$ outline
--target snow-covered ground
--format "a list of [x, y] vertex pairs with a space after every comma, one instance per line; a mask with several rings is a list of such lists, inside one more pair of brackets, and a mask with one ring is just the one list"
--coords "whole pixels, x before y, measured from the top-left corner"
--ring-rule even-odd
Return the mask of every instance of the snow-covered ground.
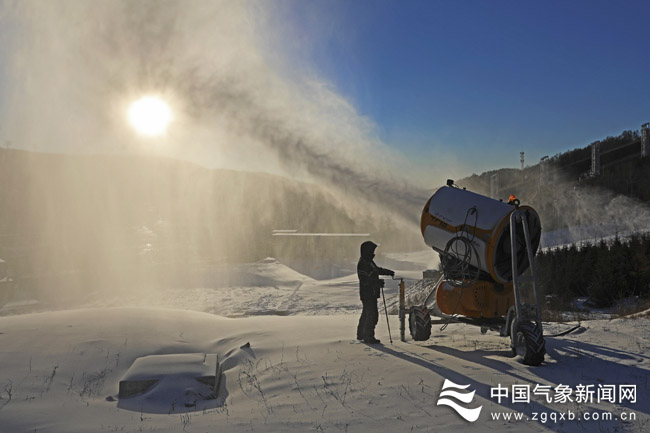
[[[546, 337], [547, 357], [541, 367], [528, 367], [510, 357], [509, 340], [468, 325], [450, 324], [443, 332], [435, 325], [430, 341], [416, 342], [399, 342], [399, 318], [390, 316], [393, 345], [389, 341], [385, 315], [381, 314], [377, 334], [383, 345], [369, 346], [354, 340], [359, 308], [355, 275], [324, 281], [312, 280], [271, 259], [242, 267], [231, 281], [218, 287], [180, 289], [138, 299], [136, 295], [105, 299], [89, 297], [73, 308], [0, 316], [0, 432], [232, 432], [331, 431], [335, 432], [434, 431], [487, 431], [644, 432], [650, 428], [650, 331], [648, 315], [629, 319], [583, 321], [578, 330], [564, 337]], [[481, 409], [476, 422], [465, 421], [452, 407], [443, 404], [441, 391], [452, 382], [460, 387], [452, 400], [462, 408]], [[147, 373], [157, 382], [143, 394], [120, 399], [119, 382], [134, 377], [147, 380]], [[208, 385], [194, 380], [199, 371], [210, 371], [214, 359], [218, 359], [222, 374], [216, 399]], [[547, 326], [546, 334], [555, 334], [576, 324]], [[389, 282], [387, 291], [394, 291], [397, 283]], [[395, 262], [406, 261], [406, 257], [391, 257]]]

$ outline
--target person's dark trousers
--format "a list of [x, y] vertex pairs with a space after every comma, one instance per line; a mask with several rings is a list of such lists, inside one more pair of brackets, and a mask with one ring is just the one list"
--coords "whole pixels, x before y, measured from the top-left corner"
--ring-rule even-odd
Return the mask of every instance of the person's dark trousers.
[[357, 329], [357, 338], [362, 340], [375, 338], [375, 326], [377, 325], [379, 316], [378, 312], [377, 301], [376, 299], [372, 299], [368, 300], [362, 300], [363, 307], [362, 312]]

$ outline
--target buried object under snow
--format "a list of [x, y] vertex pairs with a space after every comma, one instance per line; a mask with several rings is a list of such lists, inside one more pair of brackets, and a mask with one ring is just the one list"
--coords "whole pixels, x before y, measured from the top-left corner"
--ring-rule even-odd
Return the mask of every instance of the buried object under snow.
[[181, 354], [153, 355], [137, 358], [133, 364], [125, 374], [119, 384], [119, 408], [155, 413], [166, 413], [180, 410], [185, 411], [189, 408], [200, 410], [204, 409], [208, 406], [214, 406], [218, 395], [221, 373], [219, 362], [215, 354], [191, 353]]

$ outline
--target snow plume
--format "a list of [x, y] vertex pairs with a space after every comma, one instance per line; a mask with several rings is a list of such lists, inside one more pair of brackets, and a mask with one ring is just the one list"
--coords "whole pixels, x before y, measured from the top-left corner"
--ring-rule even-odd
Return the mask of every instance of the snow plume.
[[[24, 266], [26, 274], [76, 275], [83, 271], [80, 287], [96, 287], [98, 276], [108, 275], [107, 266], [118, 279], [106, 279], [106, 288], [140, 281], [142, 272], [176, 284], [188, 284], [182, 268], [200, 260], [260, 255], [264, 245], [276, 245], [279, 241], [271, 236], [272, 229], [371, 233], [374, 240], [385, 243], [389, 232], [404, 245], [422, 245], [417, 220], [429, 192], [395, 173], [408, 173], [407, 161], [392, 153], [377, 137], [374, 125], [329, 85], [311, 74], [303, 75], [282, 64], [282, 49], [268, 45], [270, 1], [146, 1], [24, 0], [0, 2], [0, 87], [0, 144], [9, 139], [13, 148], [78, 155], [73, 158], [25, 158], [14, 179], [0, 179], [12, 187], [0, 192], [24, 203], [21, 212], [0, 212], [0, 227], [27, 227], [35, 241], [20, 237], [30, 250], [32, 267]], [[168, 101], [174, 117], [164, 137], [139, 137], [125, 119], [129, 103], [149, 94]], [[303, 182], [298, 186], [270, 177], [253, 186], [252, 176], [212, 173], [163, 160], [159, 156], [178, 158], [213, 168], [226, 168], [279, 174]], [[329, 248], [327, 239], [311, 242], [314, 250]], [[158, 254], [146, 272], [140, 264], [153, 253]], [[93, 159], [77, 154], [111, 154], [111, 158]], [[360, 239], [355, 239], [346, 251], [356, 255]], [[0, 249], [4, 259], [19, 260], [11, 251]], [[338, 254], [344, 241], [337, 240], [330, 255]], [[17, 161], [6, 151], [8, 165]], [[329, 208], [343, 209], [337, 213], [328, 213]], [[305, 246], [294, 242], [292, 248], [299, 249]]]
[[[147, 153], [152, 151], [198, 162], [205, 165], [288, 174], [295, 178], [318, 182], [346, 195], [350, 203], [367, 199], [376, 213], [390, 209], [390, 215], [409, 223], [416, 221], [429, 192], [396, 175], [395, 165], [405, 167], [405, 161], [391, 154], [373, 132], [373, 125], [330, 87], [317, 79], [289, 80], [271, 67], [270, 59], [283, 53], [265, 45], [260, 23], [264, 21], [266, 2], [121, 1], [95, 2], [69, 1], [7, 3], [1, 19], [10, 25], [3, 39], [12, 48], [9, 75], [17, 85], [3, 111], [7, 134], [16, 145], [33, 149], [64, 152], [110, 152], [127, 150]], [[167, 136], [154, 144], [135, 138], [123, 119], [126, 106], [142, 94], [158, 94], [170, 101], [175, 119]]]
[[[548, 247], [576, 242], [597, 241], [618, 235], [622, 237], [631, 234], [650, 230], [650, 206], [635, 199], [594, 185], [604, 181], [587, 177], [577, 182], [573, 175], [567, 175], [557, 170], [553, 170], [552, 181], [540, 182], [538, 165], [527, 169], [523, 173], [518, 170], [501, 170], [498, 175], [504, 181], [500, 186], [500, 199], [506, 200], [509, 194], [515, 194], [524, 205], [531, 205], [539, 214], [543, 229], [541, 246]], [[490, 194], [489, 176], [494, 173], [484, 173], [483, 175], [459, 180], [459, 184], [473, 191], [486, 195]]]
[[624, 237], [634, 233], [644, 232], [650, 230], [650, 207], [632, 198], [601, 189], [589, 187], [574, 188], [572, 184], [564, 184], [564, 193], [557, 194], [563, 188], [557, 188], [554, 194], [544, 197], [537, 197], [536, 202], [541, 203], [544, 210], [541, 214], [542, 222], [551, 220], [553, 225], [566, 228], [555, 230], [545, 235], [542, 246], [550, 246], [585, 241], [596, 242], [601, 239], [616, 236]]
[[540, 216], [543, 229], [542, 246], [547, 247], [575, 242], [594, 241], [617, 235], [622, 236], [650, 230], [650, 208], [645, 204], [633, 198], [593, 185], [595, 179], [587, 178], [579, 181], [558, 172], [554, 174], [554, 180], [546, 184], [540, 184], [537, 174], [531, 170], [528, 174], [527, 181], [512, 187], [507, 187], [503, 190], [518, 196], [523, 203], [534, 207]]

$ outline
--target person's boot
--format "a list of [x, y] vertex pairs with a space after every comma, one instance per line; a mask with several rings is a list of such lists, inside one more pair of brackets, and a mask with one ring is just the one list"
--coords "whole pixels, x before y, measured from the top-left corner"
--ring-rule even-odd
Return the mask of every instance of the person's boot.
[[364, 343], [367, 344], [379, 344], [380, 342], [380, 340], [375, 338], [376, 337], [370, 337], [372, 338], [368, 338], [364, 339]]
[[361, 320], [358, 326], [357, 325], [356, 335], [357, 340], [362, 341], [364, 340], [365, 328], [365, 324], [361, 323]]

